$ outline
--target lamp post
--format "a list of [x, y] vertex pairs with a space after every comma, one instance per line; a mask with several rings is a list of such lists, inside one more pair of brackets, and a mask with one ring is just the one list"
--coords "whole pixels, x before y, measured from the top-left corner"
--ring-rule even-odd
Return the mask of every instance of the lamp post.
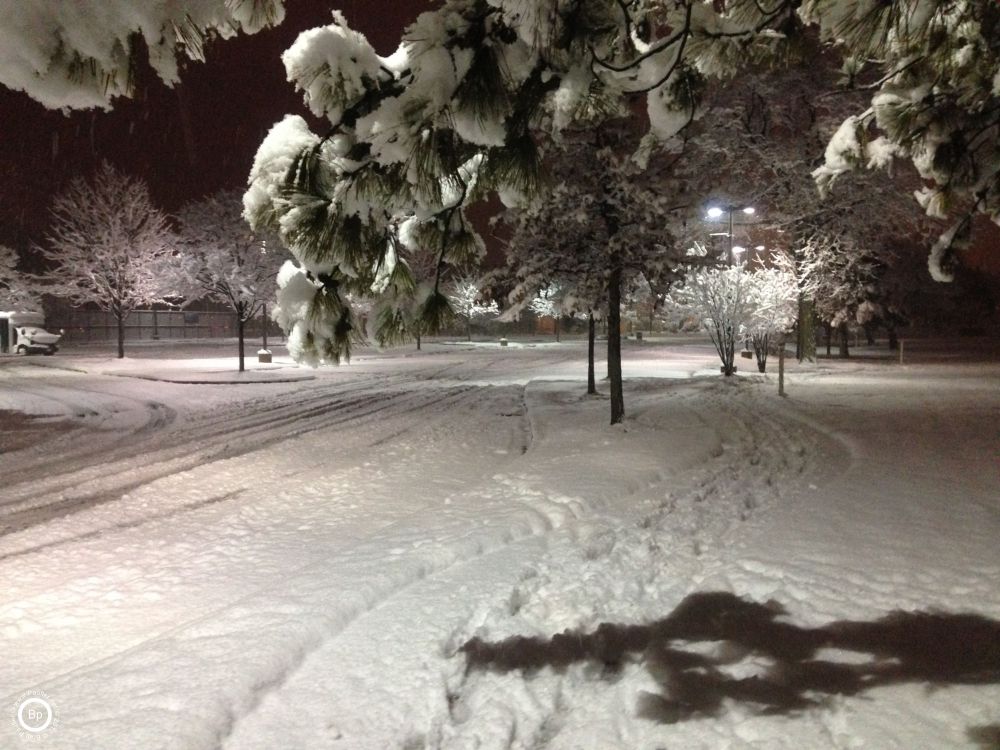
[[734, 224], [733, 217], [735, 212], [741, 212], [748, 216], [755, 214], [755, 208], [751, 206], [739, 206], [730, 204], [724, 207], [712, 206], [707, 209], [707, 216], [711, 219], [717, 219], [721, 217], [725, 214], [728, 216], [728, 262], [733, 265], [735, 258], [735, 253], [744, 251], [746, 249], [741, 247], [737, 250], [733, 243], [733, 234]]

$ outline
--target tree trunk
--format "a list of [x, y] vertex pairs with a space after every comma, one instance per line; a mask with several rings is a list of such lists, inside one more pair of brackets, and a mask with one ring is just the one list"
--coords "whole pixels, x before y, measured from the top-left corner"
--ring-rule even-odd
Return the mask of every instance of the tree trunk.
[[125, 331], [124, 324], [125, 316], [120, 312], [114, 312], [117, 326], [117, 358], [122, 359], [125, 357], [124, 351]]
[[595, 372], [595, 353], [596, 323], [591, 312], [588, 321], [588, 384], [587, 393], [591, 395], [597, 394]]
[[245, 372], [245, 321], [241, 313], [237, 313], [238, 352], [239, 364], [239, 372]]
[[554, 329], [556, 342], [560, 342], [560, 316], [556, 315], [554, 318]]
[[467, 340], [471, 342], [471, 315], [467, 316], [466, 320], [467, 326]]
[[867, 346], [874, 346], [876, 342], [875, 337], [875, 324], [870, 322], [863, 325], [866, 341]]
[[608, 285], [608, 299], [609, 303], [608, 318], [608, 371], [610, 382], [611, 424], [621, 423], [624, 419], [624, 407], [621, 360], [621, 333], [620, 316], [622, 269], [619, 261], [616, 257], [611, 260], [613, 264]]
[[416, 333], [416, 347], [419, 352], [421, 349], [421, 334], [419, 330]]
[[778, 396], [785, 396], [784, 382], [785, 364], [785, 336], [782, 334], [779, 347], [779, 360], [778, 365], [779, 369], [778, 378]]
[[899, 349], [899, 343], [897, 331], [895, 325], [893, 324], [888, 326], [888, 342], [890, 350], [894, 351]]
[[800, 295], [798, 311], [796, 351], [796, 357], [798, 361], [815, 361], [816, 351], [814, 310], [812, 301], [807, 299]]
[[759, 371], [761, 373], [765, 373], [768, 354], [769, 338], [768, 334], [757, 334], [752, 337], [752, 344]]
[[825, 336], [826, 346], [826, 353], [828, 357], [831, 356], [832, 334], [832, 325], [827, 322], [824, 325]]
[[839, 356], [842, 358], [849, 358], [849, 331], [846, 323], [842, 323], [837, 327], [840, 335], [839, 350]]
[[736, 339], [736, 334], [734, 327], [731, 323], [724, 323], [720, 330], [720, 340], [722, 344], [720, 355], [723, 363], [722, 370], [724, 376], [728, 377], [733, 375], [736, 371], [735, 359]]

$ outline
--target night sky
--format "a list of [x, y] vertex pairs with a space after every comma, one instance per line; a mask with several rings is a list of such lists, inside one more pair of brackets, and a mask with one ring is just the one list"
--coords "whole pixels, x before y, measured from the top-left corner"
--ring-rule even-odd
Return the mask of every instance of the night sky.
[[382, 55], [394, 51], [403, 28], [430, 4], [414, 0], [286, 0], [287, 19], [277, 28], [210, 44], [206, 63], [186, 63], [181, 83], [170, 90], [151, 74], [143, 75], [135, 99], [117, 99], [111, 112], [96, 110], [66, 114], [46, 109], [21, 93], [0, 87], [0, 156], [4, 178], [0, 184], [0, 243], [24, 249], [43, 240], [51, 198], [74, 176], [87, 176], [103, 158], [149, 183], [155, 202], [168, 211], [216, 190], [244, 186], [255, 153], [267, 130], [287, 112], [309, 116], [301, 98], [287, 81], [279, 55], [290, 46], [299, 32], [329, 22], [331, 7], [339, 7], [353, 27], [363, 32]]

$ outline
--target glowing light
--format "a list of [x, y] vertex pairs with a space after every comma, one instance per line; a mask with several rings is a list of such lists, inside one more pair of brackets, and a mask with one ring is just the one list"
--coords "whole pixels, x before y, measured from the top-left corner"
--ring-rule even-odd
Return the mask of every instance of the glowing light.
[[707, 209], [707, 215], [711, 218], [718, 218], [722, 216], [725, 211], [721, 208], [713, 206]]
[[750, 206], [747, 206], [742, 209], [743, 213], [747, 214], [748, 215], [752, 215], [756, 212], [755, 211], [754, 207]]

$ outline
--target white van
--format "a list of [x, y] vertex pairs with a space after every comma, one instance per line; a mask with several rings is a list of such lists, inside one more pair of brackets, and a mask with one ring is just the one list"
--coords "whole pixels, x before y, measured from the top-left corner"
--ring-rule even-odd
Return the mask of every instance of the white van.
[[63, 332], [57, 334], [49, 332], [45, 327], [44, 316], [37, 312], [0, 312], [0, 352], [21, 354], [38, 353], [52, 356], [58, 349], [57, 345]]

